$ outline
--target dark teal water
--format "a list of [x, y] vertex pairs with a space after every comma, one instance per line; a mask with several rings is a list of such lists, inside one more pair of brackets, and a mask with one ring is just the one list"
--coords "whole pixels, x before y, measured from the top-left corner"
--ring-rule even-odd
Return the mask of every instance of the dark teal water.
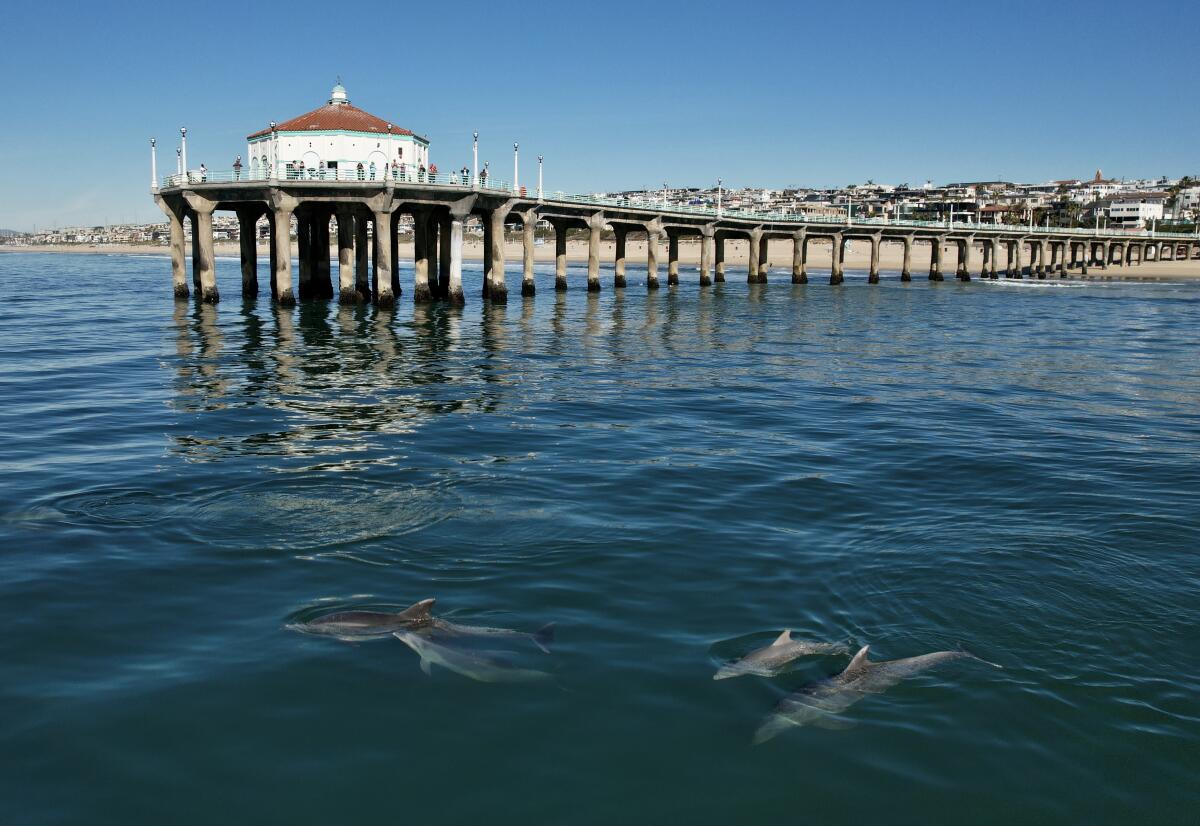
[[[238, 299], [236, 261], [217, 264], [224, 301], [216, 307], [172, 302], [164, 258], [0, 254], [0, 821], [11, 823], [675, 822], [1195, 822], [1200, 806], [1200, 285], [867, 283], [746, 286], [743, 275], [702, 291], [686, 267], [683, 286], [648, 295], [637, 272], [624, 292], [584, 293], [555, 294], [542, 271], [537, 299], [483, 309], [472, 269], [466, 310], [414, 309], [406, 297], [394, 313], [321, 304], [286, 312]], [[284, 631], [289, 617], [333, 605], [404, 605], [432, 595], [453, 619], [527, 629], [558, 622], [553, 654], [532, 656], [556, 678], [544, 684], [484, 685], [438, 668], [426, 678], [412, 652], [395, 639], [352, 645]], [[750, 736], [783, 692], [843, 668], [845, 657], [812, 658], [784, 677], [711, 681], [718, 663], [789, 627], [804, 637], [869, 643], [879, 659], [963, 645], [1005, 668], [956, 661], [853, 706], [850, 730], [800, 728], [758, 747]]]

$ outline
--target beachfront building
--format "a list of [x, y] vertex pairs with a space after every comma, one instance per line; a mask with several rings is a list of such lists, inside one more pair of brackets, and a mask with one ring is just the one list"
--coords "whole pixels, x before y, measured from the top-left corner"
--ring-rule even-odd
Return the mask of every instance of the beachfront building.
[[274, 177], [290, 179], [333, 180], [381, 180], [386, 177], [416, 180], [429, 169], [429, 140], [353, 105], [340, 81], [333, 89], [327, 103], [319, 108], [253, 133], [247, 137], [247, 158], [242, 167], [252, 180]]
[[1164, 204], [1168, 196], [1164, 193], [1137, 193], [1113, 198], [1106, 208], [1110, 226], [1125, 228], [1144, 228], [1150, 225], [1152, 221], [1161, 221], [1164, 216]]

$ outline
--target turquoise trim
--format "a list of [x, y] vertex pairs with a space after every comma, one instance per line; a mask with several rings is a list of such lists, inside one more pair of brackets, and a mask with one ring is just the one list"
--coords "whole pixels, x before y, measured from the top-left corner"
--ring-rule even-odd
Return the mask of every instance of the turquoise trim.
[[[382, 138], [389, 137], [388, 133], [366, 132], [347, 130], [302, 130], [300, 131], [279, 131], [275, 134], [282, 136], [291, 136], [318, 135], [323, 136], [344, 135]], [[391, 138], [420, 144], [427, 147], [430, 141], [418, 136], [392, 134]], [[247, 139], [249, 143], [257, 143], [269, 140], [272, 136], [269, 134]]]

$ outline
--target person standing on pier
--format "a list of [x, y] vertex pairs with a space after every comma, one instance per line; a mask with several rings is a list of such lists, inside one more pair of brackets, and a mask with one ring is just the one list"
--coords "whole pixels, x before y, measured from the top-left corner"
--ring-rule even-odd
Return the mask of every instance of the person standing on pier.
[[205, 182], [207, 174], [207, 168], [205, 164], [201, 163], [199, 168], [200, 178], [200, 182]]
[[235, 160], [233, 164], [233, 169], [234, 173], [235, 181], [240, 181], [240, 178], [242, 167], [241, 155], [238, 155]]

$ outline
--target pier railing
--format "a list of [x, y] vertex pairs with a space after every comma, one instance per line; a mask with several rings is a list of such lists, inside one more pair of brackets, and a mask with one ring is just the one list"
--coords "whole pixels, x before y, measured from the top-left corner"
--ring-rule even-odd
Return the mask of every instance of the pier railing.
[[[761, 212], [756, 210], [717, 208], [705, 205], [670, 204], [656, 198], [615, 198], [602, 195], [553, 192], [538, 200], [602, 208], [653, 210], [662, 214], [769, 223], [797, 223], [836, 226], [844, 233], [851, 233], [859, 227], [933, 229], [962, 232], [1044, 235], [1072, 235], [1086, 237], [1119, 235], [1132, 238], [1162, 238], [1167, 240], [1200, 237], [1200, 233], [1138, 230], [1052, 227], [978, 223], [962, 221], [927, 221], [905, 218], [881, 217], [864, 217], [848, 219], [844, 216], [813, 215], [803, 212]], [[515, 193], [512, 184], [481, 175], [477, 180], [460, 172], [435, 172], [407, 169], [340, 168], [334, 169], [288, 169], [277, 178], [260, 169], [197, 170], [165, 176], [162, 181], [163, 189], [218, 183], [320, 183], [324, 182], [417, 184], [469, 191], [477, 190], [531, 197], [524, 188]]]

